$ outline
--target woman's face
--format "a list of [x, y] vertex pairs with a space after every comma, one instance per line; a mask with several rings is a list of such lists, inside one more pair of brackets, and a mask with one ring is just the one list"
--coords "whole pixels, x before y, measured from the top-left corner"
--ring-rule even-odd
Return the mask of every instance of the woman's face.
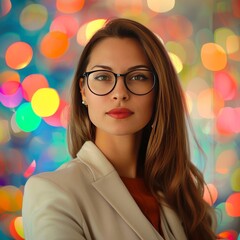
[[[96, 95], [90, 91], [86, 83], [84, 85], [80, 81], [80, 86], [83, 100], [86, 102], [90, 119], [92, 123], [96, 126], [96, 137], [103, 134], [120, 136], [127, 135], [131, 135], [140, 132], [147, 124], [150, 120], [153, 112], [154, 98], [154, 90], [145, 95], [135, 95], [126, 88], [123, 77], [121, 76], [117, 78], [117, 83], [114, 89], [109, 93], [107, 95], [101, 96]], [[136, 40], [129, 38], [106, 38], [100, 42], [93, 48], [86, 71], [87, 72], [98, 70], [109, 70], [115, 73], [123, 74], [135, 69], [150, 69], [150, 65], [141, 46]], [[100, 77], [99, 81], [101, 81], [103, 77]]]

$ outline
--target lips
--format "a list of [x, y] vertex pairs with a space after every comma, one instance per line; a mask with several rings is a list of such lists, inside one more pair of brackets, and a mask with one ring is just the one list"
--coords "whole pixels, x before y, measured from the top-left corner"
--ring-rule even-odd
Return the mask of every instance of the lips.
[[133, 113], [133, 112], [126, 108], [117, 108], [113, 109], [106, 113], [113, 118], [118, 119], [123, 119], [128, 117], [132, 115]]

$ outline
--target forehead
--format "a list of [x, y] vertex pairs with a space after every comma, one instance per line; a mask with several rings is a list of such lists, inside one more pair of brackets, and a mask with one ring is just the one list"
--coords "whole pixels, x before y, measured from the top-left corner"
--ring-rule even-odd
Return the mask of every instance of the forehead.
[[89, 60], [88, 68], [90, 69], [96, 65], [105, 65], [113, 68], [118, 67], [126, 68], [130, 67], [134, 65], [145, 65], [150, 66], [148, 59], [144, 50], [140, 43], [136, 40], [131, 38], [124, 38], [110, 37], [100, 41], [92, 50]]

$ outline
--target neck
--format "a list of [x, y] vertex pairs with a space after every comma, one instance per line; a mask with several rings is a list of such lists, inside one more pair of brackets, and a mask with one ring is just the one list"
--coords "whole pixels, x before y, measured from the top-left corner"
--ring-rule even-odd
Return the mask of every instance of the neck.
[[125, 177], [135, 178], [137, 174], [137, 166], [138, 154], [141, 141], [141, 132], [133, 135], [121, 136], [110, 136], [106, 134], [102, 134], [97, 132], [96, 137], [95, 143], [97, 146], [103, 153], [106, 157], [112, 164], [120, 176]]

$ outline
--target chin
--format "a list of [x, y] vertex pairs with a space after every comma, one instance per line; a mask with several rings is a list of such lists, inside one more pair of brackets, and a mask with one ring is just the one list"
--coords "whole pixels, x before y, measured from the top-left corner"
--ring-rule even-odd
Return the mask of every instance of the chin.
[[109, 132], [109, 134], [111, 134], [117, 136], [128, 136], [137, 134], [144, 128], [132, 129], [126, 130], [126, 128], [124, 129], [117, 129], [116, 131], [116, 129]]

